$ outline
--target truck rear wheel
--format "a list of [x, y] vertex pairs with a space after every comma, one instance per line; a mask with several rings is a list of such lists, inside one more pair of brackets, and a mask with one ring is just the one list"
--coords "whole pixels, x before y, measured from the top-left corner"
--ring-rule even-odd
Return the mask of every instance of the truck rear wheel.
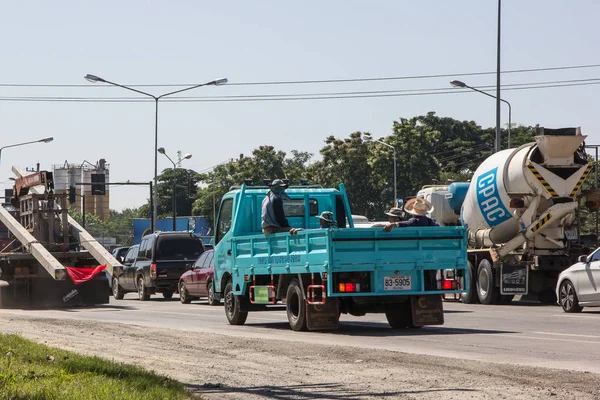
[[479, 299], [477, 293], [477, 286], [475, 278], [476, 274], [472, 263], [468, 260], [468, 283], [469, 287], [467, 293], [461, 294], [461, 302], [467, 304], [475, 304], [479, 303]]
[[138, 297], [140, 301], [146, 301], [150, 299], [150, 295], [147, 289], [145, 288], [144, 281], [143, 277], [140, 276], [137, 281], [137, 285]]
[[239, 296], [234, 295], [233, 290], [233, 285], [230, 280], [225, 287], [224, 296], [224, 307], [226, 316], [228, 320], [231, 325], [243, 325], [247, 318], [249, 312], [242, 312], [240, 309], [240, 301]]
[[497, 304], [500, 299], [500, 290], [496, 285], [493, 268], [489, 260], [485, 259], [480, 261], [478, 268], [477, 281], [477, 294], [481, 303], [486, 305]]
[[306, 303], [302, 288], [298, 280], [293, 278], [288, 287], [286, 297], [286, 305], [287, 315], [290, 327], [295, 331], [303, 331], [307, 330], [306, 315]]
[[393, 329], [400, 329], [417, 328], [421, 326], [413, 326], [411, 303], [408, 302], [397, 304], [399, 303], [388, 305], [386, 308], [385, 314], [388, 322]]

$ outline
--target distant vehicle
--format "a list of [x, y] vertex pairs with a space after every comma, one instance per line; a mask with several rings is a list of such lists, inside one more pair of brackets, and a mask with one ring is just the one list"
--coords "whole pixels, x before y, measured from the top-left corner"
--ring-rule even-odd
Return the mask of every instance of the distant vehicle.
[[121, 299], [124, 297], [125, 291], [123, 291], [120, 281], [127, 275], [127, 269], [131, 267], [135, 260], [139, 249], [139, 245], [135, 245], [128, 248], [128, 250], [123, 257], [123, 261], [119, 260], [123, 266], [118, 271], [116, 267], [114, 270], [112, 279], [110, 280], [110, 284], [112, 292], [113, 297], [116, 299]]
[[[123, 273], [118, 278], [119, 287], [113, 289], [113, 294], [118, 292], [119, 296], [114, 297], [118, 299], [128, 292], [137, 292], [139, 300], [144, 301], [149, 299], [151, 294], [162, 293], [164, 298], [170, 299], [178, 289], [179, 278], [198, 258], [204, 251], [204, 246], [201, 240], [194, 235], [186, 232], [157, 232], [143, 237], [134, 260], [131, 265], [124, 265]], [[125, 264], [132, 260], [129, 253], [125, 257]]]
[[[382, 227], [386, 225], [388, 221], [369, 221], [367, 217], [366, 216], [358, 215], [352, 215], [352, 219], [354, 223], [354, 227], [357, 228], [363, 228]], [[349, 227], [348, 223], [346, 227]]]
[[179, 281], [179, 293], [181, 303], [188, 304], [193, 300], [202, 297], [207, 297], [209, 305], [219, 305], [221, 302], [214, 297], [212, 281], [214, 277], [214, 265], [213, 250], [206, 250], [192, 266], [190, 270], [185, 272], [181, 277]]
[[600, 249], [596, 249], [590, 256], [580, 256], [578, 262], [560, 273], [556, 289], [556, 293], [559, 304], [565, 312], [570, 313], [582, 312], [583, 307], [596, 307], [600, 306], [600, 292], [598, 289], [600, 286]]
[[120, 262], [123, 263], [125, 255], [126, 255], [130, 247], [128, 246], [126, 247], [118, 247], [113, 250], [112, 254], [115, 259]]

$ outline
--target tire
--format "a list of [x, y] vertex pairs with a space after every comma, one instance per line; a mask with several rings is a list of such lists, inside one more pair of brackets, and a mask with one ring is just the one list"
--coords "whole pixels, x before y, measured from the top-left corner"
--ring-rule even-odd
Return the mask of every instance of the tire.
[[215, 299], [213, 290], [213, 286], [212, 281], [209, 281], [207, 285], [208, 300], [208, 304], [211, 306], [221, 305], [220, 304], [220, 300]]
[[228, 320], [231, 325], [243, 325], [247, 318], [249, 312], [244, 312], [240, 311], [240, 296], [233, 295], [233, 285], [230, 280], [225, 287], [225, 313]]
[[469, 287], [468, 292], [461, 295], [460, 299], [462, 303], [469, 304], [476, 304], [480, 303], [477, 293], [477, 286], [475, 278], [476, 274], [472, 263], [468, 260], [468, 268], [467, 268]]
[[145, 287], [143, 277], [139, 276], [137, 282], [137, 287], [138, 297], [140, 301], [145, 301], [149, 300], [150, 296], [150, 295]]
[[397, 303], [389, 305], [386, 308], [385, 314], [388, 322], [393, 329], [401, 329], [416, 328], [418, 327], [413, 325], [411, 305], [409, 301], [404, 303]]
[[564, 280], [561, 284], [559, 290], [559, 302], [564, 312], [569, 313], [577, 313], [582, 311], [583, 307], [580, 306], [576, 292], [574, 286], [570, 280]]
[[286, 306], [288, 321], [291, 328], [295, 331], [303, 331], [307, 330], [306, 313], [306, 303], [302, 288], [298, 279], [294, 278], [289, 284], [286, 295]]
[[190, 304], [192, 299], [191, 298], [188, 291], [183, 282], [182, 282], [179, 288], [179, 294], [180, 302], [183, 304]]
[[511, 303], [514, 298], [514, 295], [501, 295], [499, 300], [499, 304], [507, 305]]
[[114, 298], [118, 300], [120, 300], [124, 298], [124, 292], [120, 286], [118, 280], [118, 278], [114, 277], [112, 281], [112, 293]]
[[496, 284], [492, 266], [489, 260], [484, 259], [479, 262], [477, 277], [477, 295], [481, 303], [486, 305], [497, 304], [500, 302], [500, 291]]
[[175, 293], [171, 292], [163, 292], [162, 294], [165, 299], [171, 299], [173, 298], [173, 294]]

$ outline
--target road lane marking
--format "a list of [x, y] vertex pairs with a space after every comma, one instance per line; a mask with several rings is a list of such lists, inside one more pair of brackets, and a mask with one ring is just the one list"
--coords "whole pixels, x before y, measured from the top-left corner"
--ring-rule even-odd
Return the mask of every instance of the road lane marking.
[[547, 338], [536, 336], [538, 337], [524, 336], [519, 335], [503, 334], [497, 334], [493, 336], [499, 336], [515, 338], [525, 339], [544, 340], [549, 341], [566, 342], [581, 343], [600, 344], [600, 341], [587, 341], [583, 340], [563, 339]]
[[574, 334], [563, 333], [545, 332], [533, 332], [531, 333], [538, 334], [547, 335], [566, 336], [580, 337], [600, 339], [600, 335], [594, 335]]

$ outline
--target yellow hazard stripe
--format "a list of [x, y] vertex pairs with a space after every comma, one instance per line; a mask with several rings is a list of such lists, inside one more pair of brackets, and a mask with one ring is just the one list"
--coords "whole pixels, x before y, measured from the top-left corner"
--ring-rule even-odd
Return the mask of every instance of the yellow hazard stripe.
[[579, 191], [583, 183], [587, 177], [592, 168], [592, 165], [588, 165], [588, 166], [585, 171], [580, 178], [574, 188], [570, 194], [571, 195], [569, 196], [574, 198]]
[[536, 169], [532, 164], [528, 164], [527, 166], [529, 169], [538, 180], [541, 183], [551, 196], [556, 198], [559, 197], [557, 193], [555, 191], [551, 186]]
[[551, 214], [547, 214], [547, 215], [542, 218], [542, 219], [538, 221], [538, 223], [533, 227], [531, 229], [532, 232], [536, 232], [538, 230], [544, 225], [552, 218]]

